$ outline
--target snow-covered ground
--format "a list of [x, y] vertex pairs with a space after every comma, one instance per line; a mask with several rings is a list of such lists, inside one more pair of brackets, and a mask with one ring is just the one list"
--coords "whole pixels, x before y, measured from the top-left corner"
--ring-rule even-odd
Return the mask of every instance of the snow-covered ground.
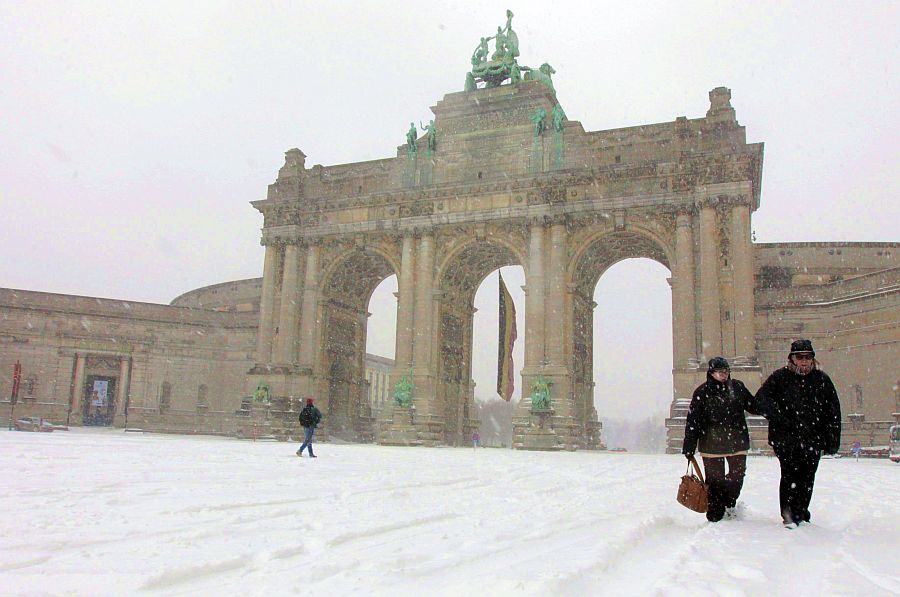
[[900, 466], [885, 460], [823, 460], [811, 509], [814, 523], [789, 532], [781, 527], [777, 502], [778, 464], [773, 458], [750, 458], [740, 518], [714, 524], [676, 504], [674, 494], [686, 462], [679, 456], [614, 453], [540, 453], [496, 449], [420, 448], [319, 444], [316, 460], [294, 456], [296, 445], [217, 438], [130, 434], [117, 430], [77, 430], [44, 434], [0, 431], [0, 513], [0, 593], [114, 595], [142, 593], [216, 595], [345, 594], [424, 595], [640, 595], [644, 594], [803, 595], [900, 595]]

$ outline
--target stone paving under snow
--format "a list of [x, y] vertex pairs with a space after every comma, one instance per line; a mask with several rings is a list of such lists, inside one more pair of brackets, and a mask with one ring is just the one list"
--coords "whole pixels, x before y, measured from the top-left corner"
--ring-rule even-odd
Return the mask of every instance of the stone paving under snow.
[[403, 448], [363, 445], [317, 444], [318, 459], [296, 458], [294, 444], [75, 429], [67, 432], [31, 433], [0, 431], [0, 461], [4, 472], [0, 497], [0, 592], [17, 595], [62, 594], [280, 595], [284, 594], [499, 595], [885, 595], [900, 594], [900, 466], [885, 460], [823, 460], [811, 509], [814, 523], [789, 532], [781, 527], [777, 502], [778, 464], [773, 458], [750, 457], [739, 519], [713, 524], [676, 504], [673, 495], [686, 463], [681, 456], [591, 452], [554, 453], [462, 448]]

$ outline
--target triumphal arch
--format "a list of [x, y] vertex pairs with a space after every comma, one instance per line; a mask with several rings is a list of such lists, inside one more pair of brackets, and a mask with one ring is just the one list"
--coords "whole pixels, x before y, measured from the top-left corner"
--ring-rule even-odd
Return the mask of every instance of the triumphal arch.
[[[435, 118], [420, 129], [413, 124], [393, 158], [309, 169], [300, 149], [291, 149], [265, 199], [252, 203], [265, 217], [262, 238], [265, 254], [256, 360], [247, 382], [279, 398], [317, 396], [328, 436], [405, 445], [459, 444], [475, 430], [472, 375], [473, 295], [484, 278], [499, 267], [517, 265], [525, 271], [523, 394], [514, 422], [514, 447], [529, 449], [597, 448], [601, 442], [592, 377], [594, 287], [607, 268], [626, 258], [648, 257], [671, 271], [673, 350], [673, 406], [705, 378], [704, 359], [724, 354], [751, 386], [760, 375], [754, 339], [754, 268], [749, 217], [759, 205], [763, 145], [747, 143], [725, 87], [711, 90], [705, 117], [604, 131], [585, 131], [579, 122], [568, 118], [553, 86], [554, 69], [548, 62], [532, 68], [519, 63], [518, 39], [508, 12], [505, 26], [476, 45], [462, 91], [447, 94], [431, 108]], [[398, 279], [395, 365], [390, 379], [396, 400], [374, 420], [369, 411], [363, 370], [368, 300], [378, 284], [392, 274]]]

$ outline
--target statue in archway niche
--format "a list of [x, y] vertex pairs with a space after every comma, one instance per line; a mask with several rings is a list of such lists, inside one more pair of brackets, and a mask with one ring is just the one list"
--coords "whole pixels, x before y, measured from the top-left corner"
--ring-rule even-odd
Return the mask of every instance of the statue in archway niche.
[[404, 374], [395, 386], [394, 393], [394, 401], [397, 406], [408, 407], [412, 405], [412, 394], [414, 386], [411, 380], [411, 373], [409, 374]]
[[260, 382], [255, 390], [253, 394], [253, 398], [254, 402], [263, 403], [263, 404], [268, 403], [269, 399], [269, 385], [265, 382]]
[[533, 411], [547, 411], [551, 410], [551, 397], [550, 395], [552, 383], [543, 376], [539, 375], [532, 384], [532, 393], [530, 397]]

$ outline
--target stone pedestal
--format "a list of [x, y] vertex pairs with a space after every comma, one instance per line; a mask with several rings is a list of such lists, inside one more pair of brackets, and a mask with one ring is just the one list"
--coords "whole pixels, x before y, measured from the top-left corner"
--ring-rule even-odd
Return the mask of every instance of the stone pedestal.
[[393, 405], [389, 407], [385, 407], [385, 411], [389, 411], [389, 418], [383, 418], [378, 433], [378, 443], [384, 445], [393, 445], [406, 446], [421, 445], [415, 426], [415, 408]]
[[536, 410], [532, 409], [527, 417], [516, 418], [513, 422], [514, 428], [513, 447], [517, 449], [534, 450], [560, 450], [565, 449], [563, 438], [553, 429], [554, 410]]
[[[707, 368], [705, 362], [693, 367], [673, 370], [674, 398], [670, 408], [670, 415], [665, 422], [667, 430], [667, 453], [681, 453], [684, 435], [684, 428], [688, 410], [694, 389], [706, 381]], [[754, 362], [728, 357], [732, 365], [731, 374], [733, 378], [742, 381], [751, 393], [756, 393], [762, 382], [762, 372], [760, 367]], [[769, 449], [767, 442], [767, 424], [764, 418], [748, 416], [747, 420], [751, 438], [751, 448], [765, 452]]]

